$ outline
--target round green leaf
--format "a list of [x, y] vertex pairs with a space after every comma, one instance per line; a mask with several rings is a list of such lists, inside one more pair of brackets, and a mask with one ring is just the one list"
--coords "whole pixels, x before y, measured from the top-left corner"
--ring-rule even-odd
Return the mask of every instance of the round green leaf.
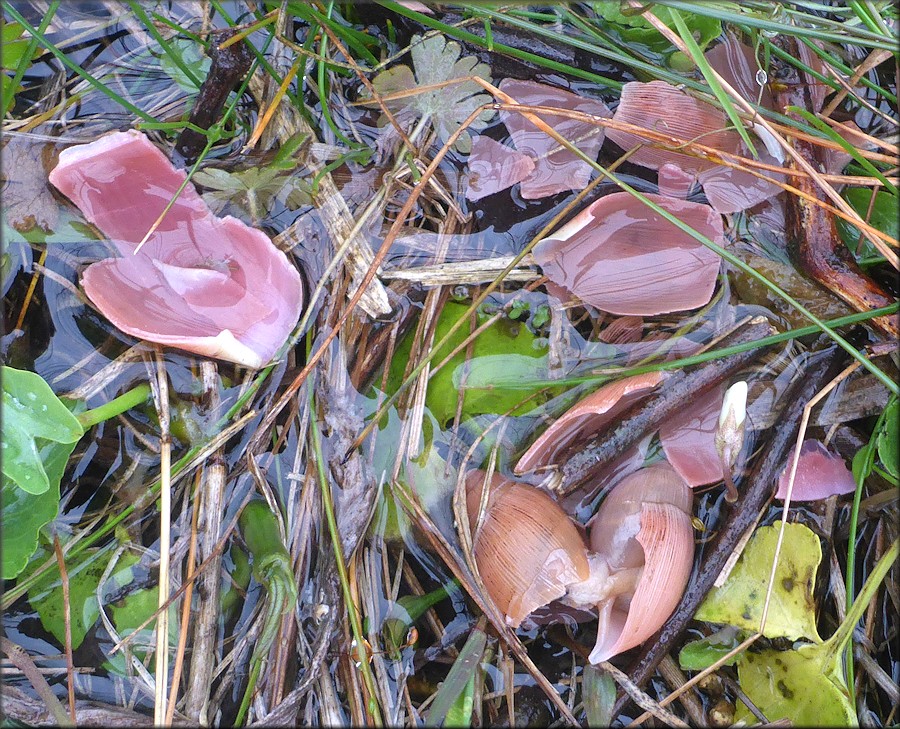
[[82, 437], [83, 429], [78, 420], [57, 397], [46, 382], [37, 374], [4, 366], [2, 371], [3, 387], [3, 411], [4, 415], [2, 471], [5, 477], [27, 492], [35, 495], [45, 493], [52, 485], [40, 451], [47, 441], [65, 444], [74, 444]]
[[[821, 547], [818, 537], [803, 524], [785, 524], [785, 534], [775, 578], [764, 633], [766, 637], [806, 638], [821, 643], [816, 626], [813, 592], [818, 565], [821, 561]], [[776, 521], [774, 525], [758, 528], [723, 586], [712, 589], [695, 615], [697, 619], [717, 623], [724, 623], [755, 632], [759, 627], [781, 522]]]

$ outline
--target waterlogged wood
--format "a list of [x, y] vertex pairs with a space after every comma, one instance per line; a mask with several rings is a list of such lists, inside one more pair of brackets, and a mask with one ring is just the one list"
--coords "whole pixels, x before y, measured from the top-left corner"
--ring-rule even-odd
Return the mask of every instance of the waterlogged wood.
[[[840, 237], [834, 215], [820, 205], [794, 194], [786, 196], [786, 210], [787, 238], [791, 252], [801, 270], [859, 311], [866, 311], [895, 303], [894, 298], [860, 269], [851, 253]], [[819, 88], [815, 81], [791, 65], [785, 64], [784, 68], [788, 76], [778, 88], [775, 98], [777, 109], [798, 121], [804, 121], [795, 113], [786, 111], [786, 107], [793, 106], [808, 110], [816, 108], [817, 99], [813, 99], [811, 88]], [[803, 159], [817, 169], [825, 169], [827, 160], [821, 147], [803, 139], [790, 138], [791, 144]], [[898, 316], [873, 317], [870, 324], [881, 334], [893, 339], [898, 338]], [[824, 203], [829, 202], [823, 190], [808, 176], [800, 175], [795, 178], [795, 184], [800, 191]], [[784, 51], [795, 57], [799, 56], [799, 44], [795, 36], [779, 35], [775, 40]], [[788, 164], [789, 168], [799, 171], [799, 165], [792, 157]]]
[[[618, 420], [597, 433], [562, 468], [563, 483], [559, 493], [566, 494], [586, 485], [620, 454], [684, 407], [685, 403], [695, 399], [750, 364], [760, 353], [757, 348], [680, 371], [672, 375], [666, 382], [665, 387], [633, 406]], [[725, 338], [718, 346], [727, 347], [754, 342], [773, 333], [775, 329], [765, 320], [759, 317], [738, 331]]]
[[[219, 118], [229, 95], [235, 86], [242, 80], [249, 70], [253, 57], [248, 46], [242, 41], [230, 45], [223, 49], [219, 45], [236, 33], [232, 29], [213, 33], [210, 38], [209, 55], [212, 61], [210, 69], [193, 106], [189, 122], [203, 129], [209, 129]], [[175, 150], [189, 163], [194, 162], [206, 144], [206, 136], [190, 128], [185, 128], [176, 141]]]
[[[772, 494], [774, 484], [787, 456], [795, 443], [803, 410], [810, 399], [839, 373], [846, 364], [847, 356], [839, 347], [833, 345], [813, 355], [805, 371], [800, 374], [784, 397], [787, 405], [755, 465], [739, 499], [710, 548], [708, 556], [691, 582], [681, 601], [654, 641], [647, 643], [629, 669], [628, 674], [639, 687], [644, 685], [691, 620], [742, 537], [756, 520], [762, 506]], [[613, 715], [619, 715], [627, 699], [622, 698]]]

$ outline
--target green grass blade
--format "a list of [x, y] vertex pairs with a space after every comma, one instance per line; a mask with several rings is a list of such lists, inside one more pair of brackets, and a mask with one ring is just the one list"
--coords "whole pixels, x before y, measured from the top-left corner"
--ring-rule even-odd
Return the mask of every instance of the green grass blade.
[[24, 27], [33, 37], [37, 38], [39, 43], [63, 64], [67, 68], [128, 111], [145, 121], [154, 122], [158, 120], [137, 107], [109, 88], [96, 78], [76, 64], [57, 48], [51, 41], [46, 38], [45, 33], [31, 26], [28, 22], [9, 2], [4, 2], [4, 8], [9, 15]]
[[143, 24], [150, 34], [156, 41], [175, 66], [179, 68], [194, 85], [199, 89], [202, 82], [184, 62], [182, 58], [175, 52], [156, 27], [151, 21], [141, 5], [137, 0], [129, 0], [129, 5], [134, 13]]
[[[0, 85], [0, 109], [2, 109], [2, 116], [5, 117], [14, 102], [15, 92], [30, 66], [39, 42], [38, 37], [33, 34], [18, 64], [10, 83], [6, 85]], [[53, 0], [43, 18], [38, 28], [39, 33], [43, 34], [46, 30], [60, 5], [61, 0]], [[7, 99], [2, 92], [8, 88], [11, 96]]]

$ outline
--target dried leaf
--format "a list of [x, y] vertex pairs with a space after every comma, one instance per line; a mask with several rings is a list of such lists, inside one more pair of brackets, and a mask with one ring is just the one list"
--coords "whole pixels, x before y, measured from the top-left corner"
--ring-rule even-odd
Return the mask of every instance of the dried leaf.
[[[440, 84], [474, 75], [491, 82], [489, 65], [481, 63], [473, 56], [460, 57], [461, 49], [460, 45], [439, 35], [423, 38], [417, 35], [411, 41], [411, 55], [415, 73], [406, 65], [396, 66], [381, 73], [373, 79], [373, 86], [379, 94], [386, 95], [401, 91], [413, 90], [421, 86]], [[403, 118], [413, 117], [430, 119], [441, 143], [446, 142], [472, 112], [480, 106], [491, 102], [492, 98], [474, 81], [463, 81], [387, 103], [392, 112], [397, 112]], [[467, 154], [471, 148], [471, 137], [469, 132], [482, 130], [495, 112], [489, 109], [478, 116], [456, 142], [455, 149]]]
[[47, 232], [52, 231], [57, 225], [59, 214], [59, 206], [49, 189], [47, 183], [47, 176], [41, 157], [46, 145], [34, 141], [27, 136], [14, 136], [9, 138], [3, 149], [3, 206], [7, 222], [19, 232], [27, 232], [36, 226]]

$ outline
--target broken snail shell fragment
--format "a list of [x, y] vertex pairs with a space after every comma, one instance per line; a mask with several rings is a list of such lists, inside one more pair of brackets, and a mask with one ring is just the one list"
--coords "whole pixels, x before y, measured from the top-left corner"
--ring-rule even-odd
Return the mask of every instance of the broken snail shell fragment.
[[487, 475], [478, 469], [467, 474], [467, 507], [476, 564], [487, 592], [512, 628], [517, 628], [530, 613], [556, 600], [576, 609], [597, 609], [600, 618], [597, 642], [589, 658], [593, 664], [636, 646], [660, 628], [680, 599], [690, 573], [693, 557], [690, 489], [668, 464], [658, 464], [633, 473], [612, 490], [591, 524], [591, 549], [577, 526], [549, 494], [537, 488], [494, 474], [489, 481], [487, 499], [481, 498]]

